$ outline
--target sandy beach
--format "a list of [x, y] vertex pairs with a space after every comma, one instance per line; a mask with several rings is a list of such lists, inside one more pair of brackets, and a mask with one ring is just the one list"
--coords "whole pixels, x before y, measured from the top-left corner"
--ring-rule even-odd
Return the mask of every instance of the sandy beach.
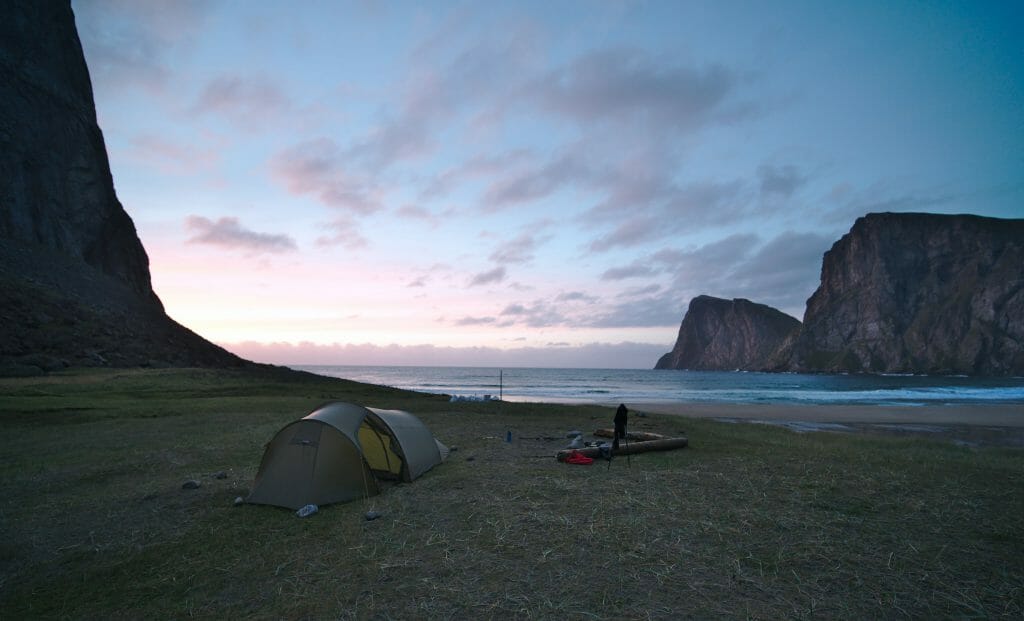
[[790, 421], [822, 423], [857, 424], [945, 425], [990, 426], [1024, 428], [1024, 405], [1020, 404], [905, 406], [849, 405], [756, 404], [668, 403], [643, 403], [631, 407], [633, 411], [680, 415], [692, 417], [774, 421]]
[[915, 436], [943, 439], [965, 447], [995, 446], [1024, 448], [1024, 404], [943, 405], [921, 406], [830, 405], [646, 403], [633, 406], [633, 414], [654, 413], [712, 419], [727, 422], [747, 422], [782, 426], [798, 432], [836, 432]]

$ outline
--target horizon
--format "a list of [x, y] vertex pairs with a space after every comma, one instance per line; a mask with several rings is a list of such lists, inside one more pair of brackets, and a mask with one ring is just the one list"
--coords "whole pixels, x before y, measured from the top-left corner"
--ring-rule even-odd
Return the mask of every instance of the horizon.
[[766, 304], [802, 321], [805, 303], [817, 286], [823, 253], [864, 214], [883, 210], [1022, 218], [1024, 201], [1024, 55], [1024, 7], [963, 3], [894, 7], [872, 2], [843, 7], [789, 1], [770, 5], [594, 2], [473, 5], [356, 2], [296, 10], [278, 3], [72, 1], [117, 191], [149, 255], [153, 286], [171, 317], [210, 340], [252, 361], [291, 365], [642, 369], [672, 349], [689, 300], [701, 294]]

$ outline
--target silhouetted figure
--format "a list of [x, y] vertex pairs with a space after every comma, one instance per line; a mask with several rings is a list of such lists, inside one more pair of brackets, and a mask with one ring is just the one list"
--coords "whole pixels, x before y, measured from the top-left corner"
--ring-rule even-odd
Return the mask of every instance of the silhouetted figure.
[[613, 452], [619, 449], [619, 440], [626, 437], [626, 430], [628, 418], [628, 410], [624, 404], [620, 404], [616, 412], [614, 419], [614, 427]]

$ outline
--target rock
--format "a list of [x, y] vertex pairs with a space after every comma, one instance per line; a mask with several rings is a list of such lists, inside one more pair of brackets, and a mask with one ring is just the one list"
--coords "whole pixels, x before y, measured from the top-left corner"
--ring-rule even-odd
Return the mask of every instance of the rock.
[[191, 479], [193, 480], [188, 480], [181, 485], [182, 489], [197, 489], [201, 487], [201, 482], [197, 480]]
[[216, 479], [222, 480], [227, 478], [227, 473], [223, 471], [219, 471], [217, 472], [212, 474], [211, 476]]
[[726, 370], [747, 370], [762, 369], [783, 342], [801, 326], [798, 320], [771, 307], [744, 299], [728, 300], [702, 295], [692, 299], [682, 322], [674, 349], [657, 361], [655, 369]]
[[366, 521], [372, 521], [382, 517], [381, 513], [377, 511], [371, 510], [366, 513], [365, 516]]
[[296, 513], [297, 516], [301, 518], [305, 518], [318, 512], [318, 506], [314, 504], [307, 504], [299, 509]]
[[[147, 256], [132, 221], [115, 194], [103, 136], [97, 122], [90, 79], [69, 1], [7, 0], [0, 10], [0, 127], [0, 292], [0, 365], [18, 362], [18, 357], [33, 354], [79, 366], [244, 366], [247, 362], [192, 333], [169, 318], [152, 287]], [[30, 363], [46, 371], [55, 365]]]
[[803, 327], [788, 354], [787, 367], [797, 371], [991, 375], [1024, 375], [1024, 221], [973, 216], [901, 213], [878, 213], [859, 218], [852, 227], [824, 256], [820, 285], [808, 301]]
[[240, 496], [239, 496], [234, 499], [233, 504], [235, 506], [239, 506], [243, 504], [244, 504], [244, 499]]

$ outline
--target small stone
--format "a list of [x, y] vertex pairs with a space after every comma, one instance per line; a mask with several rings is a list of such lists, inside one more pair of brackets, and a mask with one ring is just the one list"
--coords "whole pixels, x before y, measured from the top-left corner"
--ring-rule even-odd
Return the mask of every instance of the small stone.
[[244, 499], [240, 496], [239, 496], [235, 498], [233, 502], [234, 506], [239, 506], [243, 504], [244, 503]]
[[218, 479], [226, 479], [228, 475], [223, 471], [219, 471], [211, 475], [213, 478]]
[[197, 489], [201, 487], [201, 483], [197, 480], [192, 479], [187, 481], [182, 484], [182, 489]]
[[378, 511], [370, 510], [365, 515], [365, 519], [368, 521], [372, 521], [378, 519], [383, 515]]
[[475, 460], [475, 456], [470, 456], [466, 458], [467, 463]]
[[308, 504], [300, 508], [296, 513], [296, 515], [301, 518], [305, 518], [318, 512], [318, 506], [314, 504]]

